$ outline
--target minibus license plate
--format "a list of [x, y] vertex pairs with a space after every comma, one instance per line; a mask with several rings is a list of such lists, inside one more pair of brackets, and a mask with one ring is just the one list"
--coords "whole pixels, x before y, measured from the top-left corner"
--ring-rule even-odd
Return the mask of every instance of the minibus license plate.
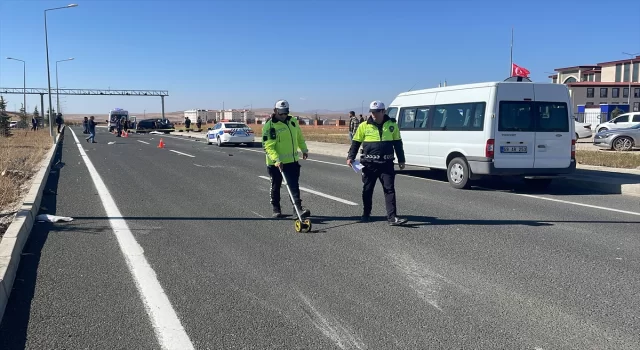
[[527, 146], [501, 146], [501, 153], [527, 153]]

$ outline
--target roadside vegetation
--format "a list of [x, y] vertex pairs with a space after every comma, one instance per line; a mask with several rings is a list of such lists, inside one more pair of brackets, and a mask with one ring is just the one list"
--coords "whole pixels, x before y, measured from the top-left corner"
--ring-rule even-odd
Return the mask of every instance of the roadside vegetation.
[[[19, 206], [19, 202], [29, 189], [30, 181], [42, 160], [51, 146], [51, 139], [47, 128], [31, 132], [28, 128], [12, 128], [9, 132], [0, 136], [0, 236], [4, 233]], [[0, 108], [0, 114], [5, 115], [6, 102], [1, 99]]]
[[640, 169], [640, 152], [618, 152], [614, 151], [590, 150], [576, 150], [576, 157], [578, 164], [585, 165], [600, 166], [616, 168]]
[[[304, 136], [307, 141], [325, 142], [329, 143], [346, 144], [350, 144], [350, 141], [348, 137], [348, 127], [322, 126], [311, 126], [303, 125], [301, 128]], [[262, 125], [251, 125], [252, 129], [257, 136], [262, 135]]]

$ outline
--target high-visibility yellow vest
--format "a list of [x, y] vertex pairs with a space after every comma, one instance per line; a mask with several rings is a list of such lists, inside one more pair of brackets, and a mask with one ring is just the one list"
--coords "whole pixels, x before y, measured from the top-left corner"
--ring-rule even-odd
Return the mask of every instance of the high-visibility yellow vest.
[[295, 162], [299, 160], [298, 148], [303, 153], [308, 153], [307, 146], [298, 121], [295, 117], [289, 115], [283, 122], [274, 117], [270, 118], [263, 127], [262, 136], [262, 144], [266, 154], [266, 165], [273, 165], [279, 162], [285, 164]]

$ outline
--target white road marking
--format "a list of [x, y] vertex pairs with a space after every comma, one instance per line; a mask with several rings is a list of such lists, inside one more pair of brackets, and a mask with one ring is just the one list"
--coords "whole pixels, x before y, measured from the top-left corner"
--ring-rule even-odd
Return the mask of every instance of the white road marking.
[[264, 218], [266, 217], [254, 211], [252, 211], [252, 213], [262, 218]]
[[148, 145], [151, 144], [145, 141], [139, 140], [137, 141]]
[[[414, 176], [402, 174], [397, 174], [395, 175], [400, 176], [415, 179], [439, 183], [444, 183], [441, 181], [432, 179], [424, 178], [418, 178]], [[351, 168], [346, 164], [342, 164], [324, 161], [311, 159], [307, 159], [307, 161], [315, 162], [333, 165], [338, 166], [347, 167]]]
[[444, 277], [430, 270], [427, 266], [417, 262], [405, 253], [399, 253], [390, 255], [395, 265], [407, 278], [411, 282], [411, 286], [419, 296], [425, 300], [429, 304], [438, 310], [442, 312], [442, 307], [438, 304], [442, 293], [443, 286], [447, 281]]
[[190, 157], [195, 158], [195, 156], [181, 152], [173, 150], [169, 150], [169, 151], [182, 155]]
[[136, 287], [145, 306], [146, 311], [151, 321], [160, 346], [164, 349], [170, 349], [181, 350], [194, 348], [167, 296], [159, 282], [155, 272], [151, 267], [144, 256], [144, 250], [137, 242], [98, 172], [84, 151], [75, 133], [70, 129], [83, 159], [97, 190], [112, 229], [127, 263], [128, 268], [134, 278]]
[[167, 135], [162, 136], [164, 137], [182, 140], [195, 142], [202, 141], [206, 141], [206, 138], [189, 137], [185, 136], [179, 136]]
[[[344, 199], [333, 196], [320, 192], [303, 187], [299, 187], [300, 190], [330, 199], [331, 199], [335, 201], [343, 203], [349, 205], [356, 206], [359, 204]], [[260, 178], [265, 179], [270, 181], [270, 178], [266, 176], [259, 176]], [[285, 184], [287, 183], [283, 181], [284, 185]]]
[[365, 349], [367, 348], [360, 338], [358, 338], [350, 328], [344, 325], [336, 318], [330, 315], [323, 315], [311, 302], [305, 295], [300, 292], [298, 294], [310, 312], [307, 314], [314, 326], [323, 333], [326, 337], [330, 339], [341, 349]]
[[550, 201], [573, 205], [585, 207], [602, 210], [627, 214], [631, 215], [640, 216], [640, 212], [634, 212], [611, 208], [598, 206], [587, 204], [562, 200], [551, 198], [540, 196], [524, 194], [516, 193], [509, 193], [509, 194], [526, 197], [533, 198]]
[[265, 153], [263, 152], [265, 151], [260, 149], [260, 150], [245, 148], [240, 147], [236, 148], [238, 149], [254, 152], [261, 153]]

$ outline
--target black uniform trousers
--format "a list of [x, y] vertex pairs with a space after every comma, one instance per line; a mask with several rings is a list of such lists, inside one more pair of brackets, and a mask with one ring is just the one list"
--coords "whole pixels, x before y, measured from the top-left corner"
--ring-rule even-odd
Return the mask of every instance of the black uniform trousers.
[[362, 214], [365, 216], [370, 216], [372, 208], [373, 195], [376, 183], [379, 180], [383, 188], [387, 215], [387, 219], [391, 220], [396, 217], [396, 204], [395, 181], [395, 171], [393, 162], [387, 162], [383, 163], [363, 163], [362, 174], [363, 188], [362, 197], [364, 209]]
[[[295, 204], [300, 207], [301, 203], [299, 184], [300, 170], [301, 166], [298, 162], [296, 162], [283, 164], [283, 172], [286, 177], [286, 179], [293, 196]], [[271, 182], [271, 186], [270, 193], [271, 203], [274, 208], [280, 208], [280, 192], [283, 179], [282, 175], [277, 167], [273, 165], [267, 166], [267, 167]]]

